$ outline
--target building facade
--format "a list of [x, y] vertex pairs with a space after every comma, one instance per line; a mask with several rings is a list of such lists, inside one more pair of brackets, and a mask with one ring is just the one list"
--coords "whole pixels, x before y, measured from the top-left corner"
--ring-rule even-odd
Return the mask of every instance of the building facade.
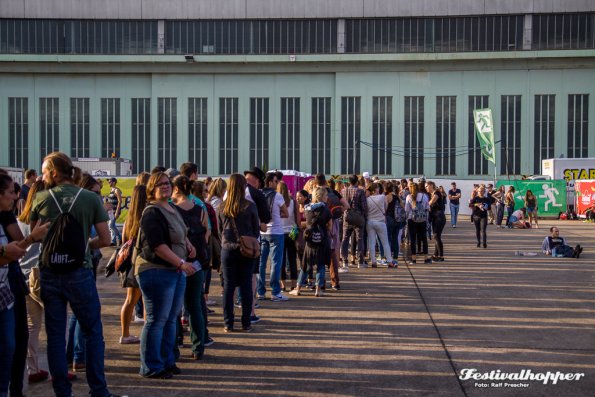
[[[595, 156], [595, 103], [595, 3], [588, 1], [427, 1], [423, 2], [367, 0], [239, 0], [117, 1], [13, 0], [0, 3], [0, 165], [38, 168], [44, 155], [58, 149], [74, 157], [130, 157], [137, 172], [159, 165], [174, 167], [187, 160], [196, 162], [202, 175], [225, 175], [257, 165], [269, 169], [291, 169], [329, 174], [370, 173], [394, 177], [424, 175], [431, 177], [483, 178], [494, 175], [540, 174], [541, 158]], [[497, 153], [496, 167], [482, 159], [472, 123], [472, 110], [489, 107], [493, 110]]]

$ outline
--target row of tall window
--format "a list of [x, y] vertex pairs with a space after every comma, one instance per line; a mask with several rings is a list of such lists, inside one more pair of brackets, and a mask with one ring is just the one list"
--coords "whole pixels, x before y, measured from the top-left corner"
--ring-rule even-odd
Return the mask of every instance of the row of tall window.
[[[321, 54], [345, 52], [350, 53], [416, 53], [500, 51], [582, 49], [595, 49], [595, 13], [576, 13], [572, 14], [535, 14], [527, 21], [524, 15], [493, 15], [454, 17], [346, 19], [343, 33], [338, 19], [232, 20], [165, 20], [163, 41], [158, 40], [158, 22], [154, 20], [80, 20], [0, 19], [0, 53], [75, 54], [239, 54]], [[532, 33], [526, 38], [531, 43], [523, 43], [524, 31]]]
[[[427, 102], [424, 96], [405, 96], [403, 103], [403, 146], [394, 145], [393, 96], [372, 96], [371, 142], [364, 142], [366, 148], [362, 149], [362, 96], [340, 97], [340, 140], [335, 144], [340, 146], [340, 173], [361, 173], [361, 153], [371, 157], [373, 174], [393, 174], [394, 157], [404, 157], [404, 175], [425, 174], [428, 159], [435, 162], [435, 175], [456, 175], [457, 158], [466, 157], [468, 175], [489, 175], [493, 170], [481, 154], [473, 121], [473, 110], [490, 106], [489, 96], [468, 96], [467, 140], [457, 143], [457, 96], [437, 96], [435, 104], [435, 132], [425, 128]], [[270, 164], [272, 130], [278, 130], [270, 124], [271, 98], [249, 99], [249, 127], [248, 148], [250, 164], [268, 168], [301, 169], [328, 174], [335, 171], [332, 167], [332, 97], [311, 97], [310, 149], [309, 163], [300, 163], [300, 154], [305, 136], [301, 120], [302, 99], [295, 97], [280, 97], [279, 128], [280, 164]], [[178, 141], [182, 126], [178, 121], [178, 98], [157, 98], [157, 147], [158, 159], [151, 159], [151, 98], [131, 98], [130, 135], [134, 172], [148, 170], [156, 164], [176, 168], [179, 157], [198, 163], [200, 173], [206, 174], [209, 156], [208, 135], [208, 98], [188, 98], [188, 117], [186, 127], [188, 138], [188, 150], [178, 155]], [[499, 141], [500, 149], [500, 174], [521, 174], [522, 145], [521, 132], [521, 95], [501, 95], [500, 100]], [[218, 98], [219, 113], [218, 134], [219, 160], [218, 171], [221, 175], [239, 171], [239, 98]], [[540, 173], [542, 159], [555, 157], [555, 134], [556, 94], [534, 95], [534, 119], [532, 143], [534, 173]], [[30, 140], [29, 98], [11, 97], [8, 102], [9, 166], [28, 168]], [[588, 157], [588, 94], [570, 94], [568, 98], [567, 157]], [[90, 157], [90, 98], [70, 98], [70, 156], [77, 157]], [[110, 157], [112, 153], [121, 154], [123, 131], [121, 124], [121, 102], [119, 98], [101, 98], [101, 156]], [[40, 158], [59, 148], [60, 127], [59, 118], [59, 98], [39, 98], [39, 141]]]

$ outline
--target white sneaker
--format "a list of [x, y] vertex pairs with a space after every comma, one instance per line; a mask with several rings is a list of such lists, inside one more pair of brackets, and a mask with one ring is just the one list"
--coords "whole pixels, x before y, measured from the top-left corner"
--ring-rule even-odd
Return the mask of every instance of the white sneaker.
[[347, 273], [349, 271], [348, 267], [340, 267], [338, 270], [339, 273]]
[[121, 336], [119, 342], [121, 344], [136, 344], [140, 343], [140, 339], [136, 336], [130, 335], [126, 337]]
[[282, 301], [287, 301], [290, 299], [286, 296], [285, 296], [281, 293], [277, 294], [279, 295], [272, 295], [271, 297], [271, 301], [277, 301], [275, 302]]
[[137, 323], [145, 323], [144, 318], [140, 317], [139, 317], [135, 315], [134, 318], [134, 322]]
[[295, 296], [299, 296], [300, 295], [300, 291], [298, 289], [294, 289], [290, 291], [289, 290], [289, 295]]
[[207, 306], [212, 306], [217, 304], [217, 302], [211, 299], [210, 299], [205, 302]]

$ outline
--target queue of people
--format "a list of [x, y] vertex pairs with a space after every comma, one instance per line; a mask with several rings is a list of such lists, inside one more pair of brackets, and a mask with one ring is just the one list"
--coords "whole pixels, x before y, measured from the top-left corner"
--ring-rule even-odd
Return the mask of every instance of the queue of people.
[[[112, 263], [126, 294], [120, 313], [121, 329], [120, 344], [139, 344], [141, 377], [166, 380], [182, 372], [178, 365], [182, 324], [189, 327], [191, 347], [188, 358], [204, 360], [206, 348], [215, 342], [209, 335], [209, 291], [213, 270], [219, 272], [222, 287], [224, 332], [250, 332], [261, 319], [256, 313], [260, 301], [283, 302], [312, 290], [315, 298], [326, 295], [327, 279], [332, 290], [341, 291], [340, 275], [349, 272], [349, 266], [397, 269], [402, 240], [407, 240], [411, 251], [407, 265], [445, 261], [445, 249], [442, 236], [446, 223], [445, 208], [450, 207], [452, 229], [456, 228], [462, 195], [454, 181], [449, 192], [432, 181], [404, 179], [398, 181], [374, 180], [368, 175], [350, 175], [347, 182], [330, 180], [319, 173], [292, 197], [280, 171], [265, 173], [258, 166], [224, 179], [211, 180], [209, 185], [198, 180], [197, 164], [183, 163], [179, 170], [160, 167], [138, 175], [121, 234], [116, 224], [125, 203], [115, 178], [109, 179], [110, 191], [105, 200], [101, 196], [101, 182], [74, 166], [69, 156], [55, 151], [44, 158], [41, 178], [29, 170], [19, 197], [10, 176], [0, 173], [0, 321], [5, 338], [0, 338], [0, 397], [22, 395], [25, 367], [31, 384], [51, 378], [55, 396], [71, 396], [74, 372], [86, 371], [91, 396], [114, 396], [108, 390], [104, 367], [105, 346], [99, 299], [95, 282], [102, 247], [116, 246]], [[525, 207], [514, 211], [514, 188], [477, 185], [469, 201], [478, 247], [487, 248], [487, 225], [493, 222], [501, 228], [506, 210], [508, 227], [525, 228], [537, 223], [537, 198], [529, 191], [525, 197]], [[583, 250], [579, 245], [571, 249], [554, 227], [543, 243], [543, 253], [557, 257], [579, 257]], [[39, 367], [39, 331], [45, 321], [49, 372]], [[141, 302], [143, 327], [139, 336], [129, 333], [134, 310]], [[234, 306], [242, 307], [240, 320], [235, 319]], [[430, 237], [435, 243], [430, 256]], [[73, 310], [69, 320], [67, 306]]]

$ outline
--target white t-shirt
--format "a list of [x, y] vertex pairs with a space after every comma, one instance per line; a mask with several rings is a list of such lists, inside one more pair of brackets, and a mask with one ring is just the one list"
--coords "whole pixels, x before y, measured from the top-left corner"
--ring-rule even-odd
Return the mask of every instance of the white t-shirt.
[[271, 222], [267, 224], [267, 228], [266, 232], [261, 232], [261, 234], [272, 235], [280, 235], [284, 234], [283, 226], [280, 214], [280, 209], [285, 203], [282, 195], [276, 192], [275, 196], [274, 201], [271, 212]]
[[295, 203], [294, 200], [290, 200], [290, 205], [289, 203], [288, 210], [289, 214], [288, 218], [281, 218], [283, 229], [284, 234], [286, 234], [290, 233], [294, 225], [296, 224], [294, 210]]
[[517, 210], [512, 213], [512, 216], [516, 217], [518, 220], [523, 219], [524, 219], [524, 216], [522, 211], [521, 210]]
[[367, 197], [367, 204], [368, 210], [367, 219], [368, 221], [385, 222], [386, 220], [385, 216], [386, 210], [386, 203], [384, 195], [378, 194], [380, 195], [375, 195]]

